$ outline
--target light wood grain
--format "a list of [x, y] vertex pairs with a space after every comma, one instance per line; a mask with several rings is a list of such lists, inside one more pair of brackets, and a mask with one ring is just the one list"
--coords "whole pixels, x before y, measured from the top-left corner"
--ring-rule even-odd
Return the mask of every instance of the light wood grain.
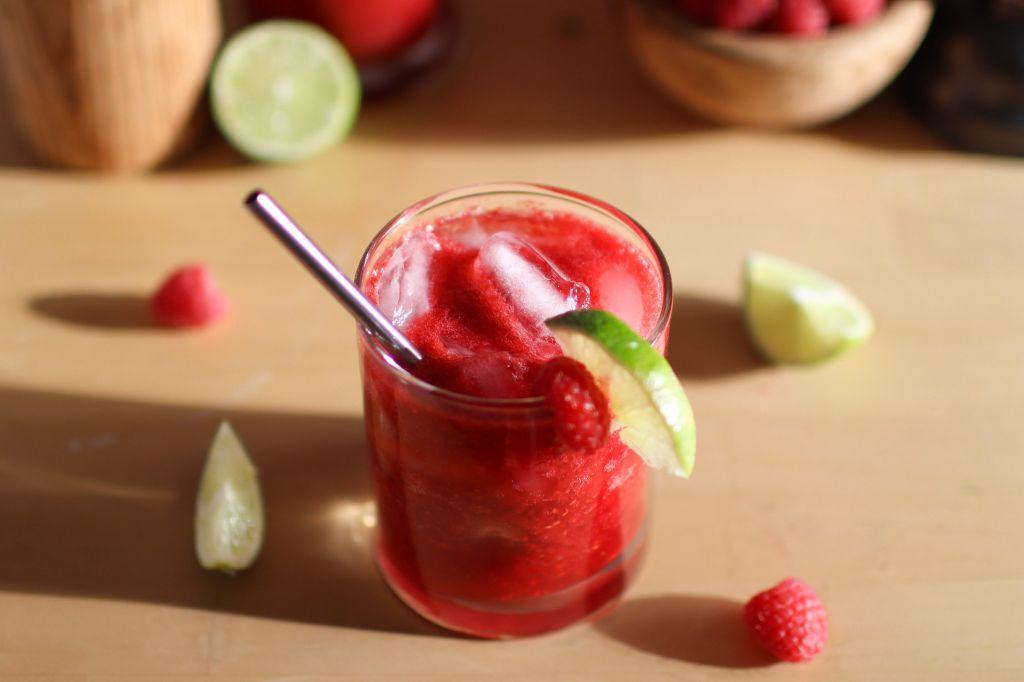
[[681, 104], [713, 120], [735, 124], [790, 128], [807, 127], [832, 121], [850, 112], [878, 93], [900, 73], [919, 46], [931, 22], [933, 7], [932, 0], [894, 0], [877, 20], [863, 25], [836, 28], [821, 37], [807, 38], [717, 30], [690, 24], [678, 9], [662, 0], [629, 0], [623, 3], [631, 46], [640, 64], [655, 82]]
[[28, 141], [39, 155], [57, 164], [76, 168], [121, 171], [144, 170], [164, 161], [191, 142], [206, 116], [199, 108], [209, 68], [221, 36], [219, 0], [5, 0], [0, 4], [0, 62], [7, 76], [9, 102]]
[[[1023, 165], [1019, 162], [951, 153], [936, 143], [888, 99], [839, 124], [806, 134], [721, 129], [687, 119], [638, 75], [599, 5], [571, 0], [492, 0], [463, 4], [463, 41], [453, 61], [418, 89], [365, 108], [351, 141], [323, 157], [292, 167], [248, 166], [215, 144], [175, 168], [146, 177], [112, 178], [51, 173], [32, 167], [0, 141], [0, 261], [0, 677], [11, 679], [185, 680], [792, 680], [840, 682], [1012, 682], [1024, 671], [1024, 499], [1024, 388]], [[378, 580], [367, 555], [367, 486], [354, 326], [328, 295], [240, 208], [244, 193], [256, 185], [272, 190], [349, 273], [372, 234], [400, 208], [435, 191], [471, 182], [513, 178], [555, 183], [593, 194], [622, 207], [653, 232], [667, 253], [679, 296], [669, 353], [692, 398], [699, 426], [698, 464], [691, 482], [657, 478], [650, 556], [638, 582], [619, 609], [600, 623], [529, 641], [482, 642], [446, 636], [406, 611]], [[748, 349], [738, 321], [739, 264], [748, 249], [763, 249], [825, 269], [857, 291], [876, 314], [877, 336], [841, 362], [807, 372], [763, 367]], [[268, 506], [268, 542], [256, 567], [232, 580], [200, 571], [191, 554], [191, 508], [203, 449], [222, 415], [235, 421], [262, 472]], [[821, 659], [807, 667], [770, 666], [741, 638], [736, 619], [739, 601], [790, 573], [819, 588], [832, 617], [833, 639]], [[209, 263], [235, 305], [227, 323], [206, 332], [170, 334], [147, 327], [141, 301], [167, 269], [197, 258]]]

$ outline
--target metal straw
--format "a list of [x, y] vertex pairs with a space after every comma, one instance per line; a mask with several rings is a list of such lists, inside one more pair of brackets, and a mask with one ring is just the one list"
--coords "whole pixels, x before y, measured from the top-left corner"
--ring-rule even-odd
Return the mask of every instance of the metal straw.
[[419, 363], [424, 357], [383, 313], [370, 302], [352, 281], [348, 279], [271, 197], [261, 190], [255, 190], [245, 199], [245, 204], [266, 226], [306, 267], [357, 319], [396, 354], [411, 364]]

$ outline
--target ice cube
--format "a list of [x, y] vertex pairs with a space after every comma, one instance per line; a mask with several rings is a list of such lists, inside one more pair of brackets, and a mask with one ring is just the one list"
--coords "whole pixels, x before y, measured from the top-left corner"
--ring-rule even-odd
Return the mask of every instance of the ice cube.
[[471, 216], [467, 225], [454, 234], [454, 240], [462, 246], [472, 249], [479, 249], [487, 239], [489, 235], [476, 216]]
[[585, 284], [573, 281], [542, 253], [522, 238], [509, 232], [498, 232], [489, 237], [481, 247], [475, 263], [478, 270], [493, 286], [520, 317], [532, 327], [540, 328], [545, 320], [561, 313], [576, 309], [590, 307], [590, 290]]
[[600, 275], [595, 287], [595, 297], [600, 307], [616, 315], [634, 330], [642, 334], [646, 331], [643, 327], [645, 315], [643, 295], [636, 277], [625, 270], [613, 267]]
[[431, 231], [417, 231], [408, 235], [395, 249], [382, 270], [377, 289], [377, 303], [383, 313], [399, 328], [405, 328], [417, 317], [427, 311], [430, 305], [429, 294], [429, 282], [430, 268], [434, 255], [442, 248], [437, 238]]
[[522, 362], [517, 362], [509, 352], [482, 352], [464, 361], [459, 367], [465, 388], [474, 394], [486, 397], [515, 397], [518, 377], [523, 373]]

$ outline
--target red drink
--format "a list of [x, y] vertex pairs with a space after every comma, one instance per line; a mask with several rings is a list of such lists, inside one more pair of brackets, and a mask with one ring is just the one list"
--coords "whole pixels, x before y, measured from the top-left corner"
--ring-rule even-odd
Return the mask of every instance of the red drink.
[[378, 510], [377, 560], [387, 581], [408, 604], [424, 616], [448, 628], [486, 637], [531, 635], [561, 627], [612, 606], [637, 568], [644, 544], [646, 501], [645, 464], [615, 436], [597, 452], [568, 451], [556, 441], [550, 412], [533, 393], [533, 378], [541, 364], [561, 353], [542, 320], [569, 309], [591, 307], [614, 311], [662, 349], [671, 302], [669, 277], [659, 250], [639, 226], [610, 206], [573, 193], [530, 185], [504, 185], [457, 190], [423, 201], [394, 219], [370, 246], [360, 266], [357, 282], [427, 357], [411, 374], [397, 364], [365, 331], [360, 335], [367, 425]]

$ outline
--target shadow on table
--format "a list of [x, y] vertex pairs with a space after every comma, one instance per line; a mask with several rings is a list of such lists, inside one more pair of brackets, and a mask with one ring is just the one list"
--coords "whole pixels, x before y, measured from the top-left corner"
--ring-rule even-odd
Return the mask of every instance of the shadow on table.
[[808, 135], [830, 138], [848, 145], [886, 152], [911, 153], [953, 151], [914, 117], [900, 94], [899, 84], [893, 86], [858, 110], [832, 123], [807, 132]]
[[709, 666], [727, 668], [750, 668], [766, 666], [775, 662], [768, 654], [758, 649], [745, 630], [742, 617], [742, 604], [736, 601], [708, 596], [678, 594], [634, 598], [623, 603], [609, 616], [595, 626], [605, 635], [641, 650], [659, 656]]
[[709, 380], [754, 371], [768, 366], [751, 345], [744, 325], [742, 309], [739, 304], [697, 294], [677, 294], [674, 300], [669, 339], [666, 356], [678, 375], [684, 380]]
[[9, 105], [9, 100], [6, 81], [0, 75], [0, 168], [45, 169], [45, 164], [33, 154], [21, 137]]
[[[368, 548], [374, 519], [361, 418], [322, 415], [237, 411], [141, 403], [0, 387], [0, 590], [136, 600], [304, 622], [423, 634], [440, 632], [405, 608], [379, 578]], [[221, 418], [229, 418], [245, 442], [259, 470], [268, 511], [264, 551], [252, 568], [233, 578], [200, 569], [193, 550], [193, 505], [200, 469], [215, 427]]]
[[58, 292], [33, 296], [29, 302], [29, 308], [37, 314], [49, 319], [71, 325], [113, 330], [148, 329], [155, 329], [148, 308], [148, 299], [141, 294], [126, 292]]

